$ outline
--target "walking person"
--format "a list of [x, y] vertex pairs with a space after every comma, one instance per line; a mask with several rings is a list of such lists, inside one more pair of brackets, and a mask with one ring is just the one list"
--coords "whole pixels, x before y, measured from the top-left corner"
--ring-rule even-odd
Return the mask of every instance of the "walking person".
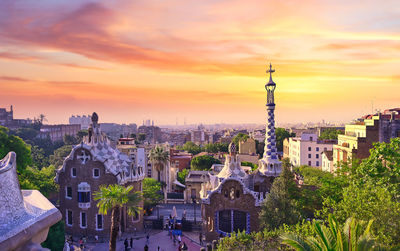
[[131, 236], [130, 241], [130, 248], [133, 248], [133, 238]]
[[199, 241], [201, 247], [203, 244], [203, 236], [201, 231], [199, 234]]
[[128, 251], [128, 242], [127, 238], [125, 238], [124, 243], [125, 251]]
[[149, 249], [148, 245], [146, 244], [144, 247], [144, 251], [148, 251]]

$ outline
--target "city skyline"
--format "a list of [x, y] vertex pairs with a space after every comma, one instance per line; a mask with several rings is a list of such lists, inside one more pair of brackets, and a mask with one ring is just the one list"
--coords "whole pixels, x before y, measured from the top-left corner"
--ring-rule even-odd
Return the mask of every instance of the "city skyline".
[[140, 125], [143, 119], [152, 118], [158, 124], [176, 124], [176, 118], [186, 118], [187, 124], [206, 123], [265, 123], [266, 92], [264, 86], [268, 79], [266, 71], [270, 62], [276, 70], [273, 76], [276, 85], [276, 123], [318, 122], [322, 121], [346, 122], [375, 111], [399, 106], [400, 77], [398, 71], [400, 63], [400, 34], [398, 30], [400, 9], [396, 1], [367, 1], [362, 4], [353, 1], [340, 3], [329, 1], [254, 1], [250, 4], [239, 1], [191, 1], [183, 2], [124, 1], [83, 3], [79, 1], [7, 1], [0, 2], [0, 107], [14, 106], [15, 118], [34, 117], [43, 112], [49, 123], [68, 123], [69, 115], [99, 113], [103, 122], [127, 123], [134, 122]]

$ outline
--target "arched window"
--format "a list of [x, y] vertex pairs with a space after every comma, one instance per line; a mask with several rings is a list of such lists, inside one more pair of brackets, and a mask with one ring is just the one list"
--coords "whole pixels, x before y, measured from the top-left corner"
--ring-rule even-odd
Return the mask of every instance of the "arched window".
[[250, 221], [250, 217], [249, 213], [241, 211], [235, 210], [221, 210], [216, 213], [216, 221], [217, 231], [225, 235], [229, 233], [241, 231], [245, 230], [248, 234], [250, 231], [248, 222], [249, 223]]

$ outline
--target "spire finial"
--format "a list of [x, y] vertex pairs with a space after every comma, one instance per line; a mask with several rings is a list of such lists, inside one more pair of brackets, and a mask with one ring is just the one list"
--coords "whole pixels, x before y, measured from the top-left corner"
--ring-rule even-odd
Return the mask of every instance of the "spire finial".
[[267, 71], [265, 72], [270, 73], [270, 81], [272, 81], [272, 73], [275, 72], [275, 69], [272, 69], [272, 65], [270, 62], [270, 66], [268, 70], [267, 68]]

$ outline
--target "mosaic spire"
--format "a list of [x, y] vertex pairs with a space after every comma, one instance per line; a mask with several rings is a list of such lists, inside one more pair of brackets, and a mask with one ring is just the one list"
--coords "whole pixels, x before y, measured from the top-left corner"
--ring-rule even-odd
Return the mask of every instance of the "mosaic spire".
[[270, 74], [269, 82], [265, 86], [267, 93], [267, 119], [265, 139], [265, 144], [263, 157], [260, 161], [259, 166], [259, 171], [263, 174], [267, 176], [277, 176], [281, 171], [281, 163], [278, 158], [276, 145], [275, 124], [274, 112], [275, 110], [274, 93], [276, 85], [272, 79], [272, 75], [275, 71], [270, 63], [269, 69], [266, 72]]

